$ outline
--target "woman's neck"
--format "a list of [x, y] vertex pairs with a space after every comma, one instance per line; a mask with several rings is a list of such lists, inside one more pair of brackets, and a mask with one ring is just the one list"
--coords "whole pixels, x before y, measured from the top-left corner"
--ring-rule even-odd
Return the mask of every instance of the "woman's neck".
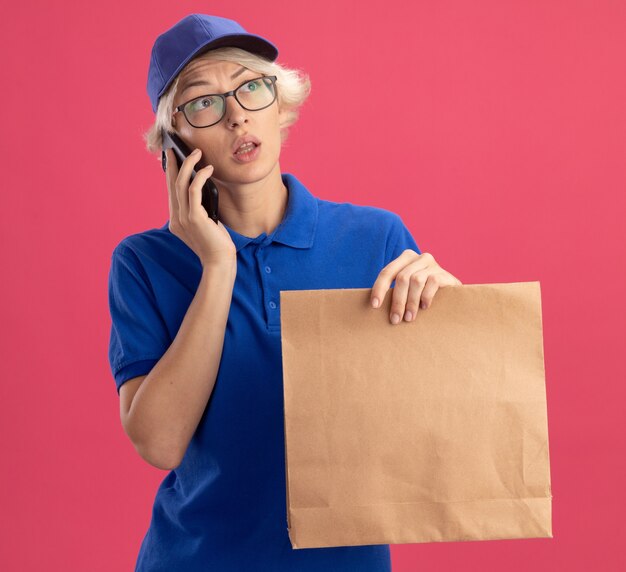
[[288, 190], [282, 181], [279, 164], [277, 162], [276, 168], [264, 179], [250, 183], [245, 183], [236, 185], [230, 184], [224, 185], [221, 181], [217, 181], [219, 192], [218, 210], [220, 222], [243, 236], [254, 238], [263, 233], [270, 235], [282, 221], [288, 204]]

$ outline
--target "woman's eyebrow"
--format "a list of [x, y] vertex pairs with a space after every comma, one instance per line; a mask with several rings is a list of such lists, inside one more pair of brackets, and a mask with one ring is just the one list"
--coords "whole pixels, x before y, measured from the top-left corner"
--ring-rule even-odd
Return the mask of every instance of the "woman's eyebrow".
[[[194, 86], [205, 85], [210, 86], [212, 83], [202, 80], [197, 80], [186, 84], [184, 88], [182, 89], [181, 94], [185, 92], [189, 88]], [[230, 79], [234, 79], [249, 69], [243, 66], [232, 75]]]

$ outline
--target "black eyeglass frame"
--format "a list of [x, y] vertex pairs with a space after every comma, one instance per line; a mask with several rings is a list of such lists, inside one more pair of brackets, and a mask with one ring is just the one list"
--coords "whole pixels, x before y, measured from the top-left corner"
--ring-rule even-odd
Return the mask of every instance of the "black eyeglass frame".
[[[277, 76], [268, 76], [264, 75], [256, 78], [249, 79], [245, 81], [233, 90], [219, 94], [206, 94], [195, 97], [176, 107], [174, 112], [182, 112], [189, 124], [195, 128], [206, 128], [217, 124], [223, 119], [226, 113], [226, 97], [233, 96], [242, 108], [251, 111], [258, 111], [266, 108], [272, 105], [277, 100], [277, 93], [276, 86]], [[187, 116], [184, 108], [191, 102], [207, 97], [216, 97], [214, 96], [220, 97], [223, 102], [223, 111], [221, 117], [213, 123], [203, 126], [197, 126], [192, 123]], [[235, 93], [245, 85], [260, 79], [266, 79], [266, 78], [271, 80], [274, 97], [270, 103], [260, 108], [250, 109], [243, 105]]]

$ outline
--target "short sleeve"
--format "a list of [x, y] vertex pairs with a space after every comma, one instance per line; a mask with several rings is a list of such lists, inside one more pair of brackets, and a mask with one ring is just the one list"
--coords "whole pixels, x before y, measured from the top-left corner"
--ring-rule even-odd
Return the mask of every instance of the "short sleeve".
[[403, 222], [400, 216], [394, 213], [392, 229], [389, 236], [385, 262], [387, 264], [401, 255], [404, 250], [409, 249], [416, 251], [419, 254], [423, 254], [422, 253], [413, 237]]
[[131, 378], [148, 374], [165, 352], [171, 343], [166, 325], [160, 312], [153, 291], [143, 268], [136, 254], [128, 248], [119, 244], [112, 253], [108, 284], [108, 294], [111, 323], [109, 350], [109, 362], [118, 393], [122, 384]]

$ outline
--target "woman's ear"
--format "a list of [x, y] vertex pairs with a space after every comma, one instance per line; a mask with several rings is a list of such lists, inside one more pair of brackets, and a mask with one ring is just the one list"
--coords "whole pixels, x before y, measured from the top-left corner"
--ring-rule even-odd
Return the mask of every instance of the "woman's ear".
[[283, 106], [279, 106], [279, 112], [278, 110], [279, 118], [279, 123], [281, 126], [285, 124], [289, 116], [290, 109]]

